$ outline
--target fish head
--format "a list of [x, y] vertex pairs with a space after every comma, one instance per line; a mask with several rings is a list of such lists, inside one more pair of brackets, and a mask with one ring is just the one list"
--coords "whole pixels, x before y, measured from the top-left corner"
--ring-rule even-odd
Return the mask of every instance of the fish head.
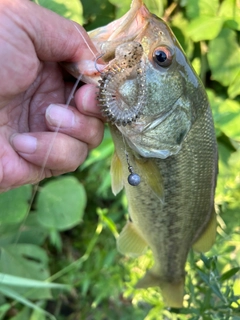
[[208, 104], [205, 92], [200, 80], [191, 66], [175, 36], [164, 21], [148, 11], [142, 0], [133, 0], [130, 10], [121, 18], [105, 26], [89, 32], [90, 37], [99, 52], [99, 56], [106, 65], [100, 73], [94, 75], [83, 73], [85, 81], [96, 83], [101, 77], [99, 100], [101, 109], [107, 120], [117, 127], [132, 150], [137, 154], [146, 158], [154, 157], [164, 159], [179, 152], [182, 144], [196, 119], [206, 108]]
[[[196, 119], [208, 104], [205, 92], [200, 80], [192, 68], [181, 47], [171, 30], [163, 20], [150, 13], [142, 1], [136, 0], [132, 2], [131, 10], [120, 19], [108, 25], [105, 29], [101, 28], [93, 32], [93, 40], [95, 44], [103, 54], [103, 58], [108, 65], [105, 73], [103, 73], [100, 97], [100, 102], [105, 115], [122, 133], [130, 147], [138, 154], [143, 157], [154, 157], [164, 159], [179, 152], [182, 144]], [[139, 43], [142, 47], [142, 53], [136, 67], [128, 74], [127, 66], [121, 67], [121, 60], [124, 56], [116, 53], [123, 51], [129, 47], [129, 55], [135, 56], [134, 46], [130, 44]], [[107, 71], [112, 75], [107, 78]], [[112, 100], [110, 94], [114, 95]]]

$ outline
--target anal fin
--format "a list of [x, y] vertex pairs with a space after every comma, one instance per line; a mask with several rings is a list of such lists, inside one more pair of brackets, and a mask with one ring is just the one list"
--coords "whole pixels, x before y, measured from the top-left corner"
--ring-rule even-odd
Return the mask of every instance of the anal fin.
[[147, 245], [146, 241], [143, 238], [132, 222], [128, 221], [127, 223], [120, 234], [117, 240], [117, 247], [119, 252], [123, 254], [134, 255], [134, 256], [143, 254], [145, 252]]

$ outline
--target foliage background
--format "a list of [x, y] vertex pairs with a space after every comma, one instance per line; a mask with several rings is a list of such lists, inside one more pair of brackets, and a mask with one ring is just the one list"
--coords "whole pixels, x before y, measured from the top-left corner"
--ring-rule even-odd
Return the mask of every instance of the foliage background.
[[[216, 244], [206, 256], [191, 252], [186, 267], [186, 292], [183, 310], [165, 310], [160, 293], [156, 288], [144, 290], [134, 290], [134, 284], [152, 263], [151, 252], [137, 259], [122, 256], [116, 251], [115, 240], [127, 217], [127, 203], [123, 193], [115, 197], [111, 194], [109, 169], [113, 146], [107, 127], [102, 145], [91, 152], [87, 160], [76, 172], [44, 181], [37, 188], [27, 185], [0, 195], [0, 319], [24, 320], [65, 319], [69, 320], [88, 319], [100, 320], [107, 319], [146, 319], [189, 319], [196, 320], [225, 319], [240, 320], [240, 280], [239, 276], [240, 256], [240, 81], [240, 53], [239, 42], [240, 20], [240, 0], [183, 0], [179, 1], [167, 0], [146, 0], [145, 2], [152, 12], [163, 18], [169, 23], [206, 87], [214, 117], [219, 149], [219, 173], [216, 197], [216, 208], [218, 215], [218, 234]], [[38, 0], [37, 3], [84, 25], [87, 30], [106, 24], [129, 10], [130, 0], [68, 0]]]

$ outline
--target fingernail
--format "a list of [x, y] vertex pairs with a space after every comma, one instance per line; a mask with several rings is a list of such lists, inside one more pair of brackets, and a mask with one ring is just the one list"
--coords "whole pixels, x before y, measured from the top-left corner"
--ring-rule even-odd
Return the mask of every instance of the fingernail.
[[49, 105], [46, 111], [46, 118], [49, 124], [56, 127], [66, 128], [70, 128], [73, 127], [75, 121], [75, 117], [72, 111], [61, 106], [52, 104], [50, 105]]
[[34, 137], [27, 134], [17, 134], [12, 137], [11, 142], [14, 148], [17, 152], [28, 153], [26, 154], [31, 154], [35, 152], [37, 147], [37, 139]]

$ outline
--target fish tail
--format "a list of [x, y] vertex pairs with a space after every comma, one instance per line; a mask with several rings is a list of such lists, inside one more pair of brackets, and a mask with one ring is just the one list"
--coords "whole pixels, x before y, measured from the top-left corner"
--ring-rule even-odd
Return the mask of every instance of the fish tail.
[[153, 272], [153, 269], [150, 269], [145, 275], [142, 279], [140, 279], [136, 286], [136, 288], [145, 288], [159, 286], [161, 290], [162, 296], [165, 303], [168, 307], [175, 308], [180, 308], [183, 306], [184, 284], [184, 279], [181, 279], [177, 282], [168, 282], [161, 279], [161, 277], [157, 276], [155, 272]]

